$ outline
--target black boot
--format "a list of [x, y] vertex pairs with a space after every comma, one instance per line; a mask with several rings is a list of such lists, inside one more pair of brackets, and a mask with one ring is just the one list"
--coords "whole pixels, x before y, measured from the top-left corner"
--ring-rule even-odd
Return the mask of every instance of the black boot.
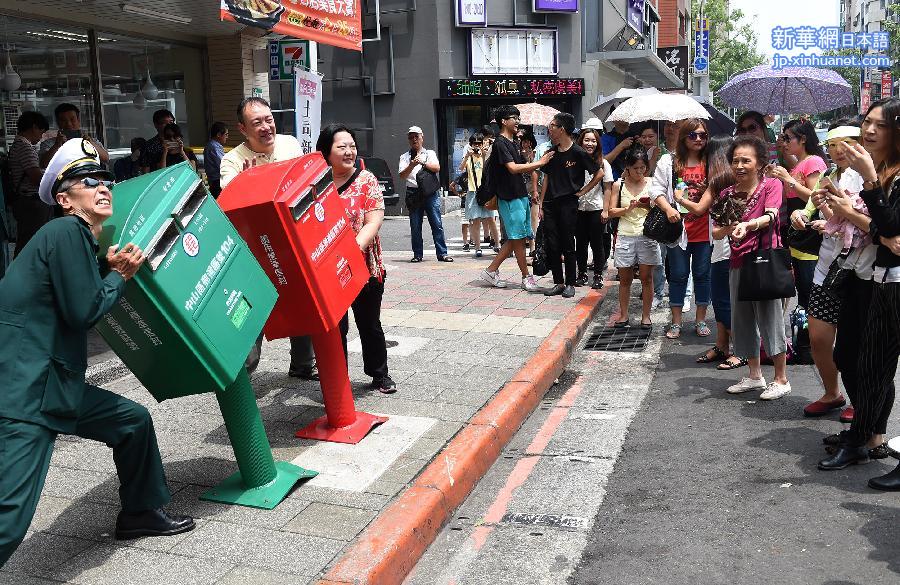
[[868, 449], [863, 445], [858, 447], [842, 444], [837, 449], [832, 457], [823, 460], [818, 463], [818, 469], [827, 471], [843, 469], [853, 464], [859, 464], [868, 463], [870, 460], [868, 453]]
[[194, 529], [195, 525], [193, 518], [185, 516], [171, 515], [161, 508], [136, 513], [120, 512], [117, 520], [115, 537], [120, 540], [124, 540], [147, 536], [168, 536], [187, 532]]
[[900, 491], [900, 464], [894, 470], [884, 475], [878, 477], [872, 478], [868, 481], [868, 485], [872, 488], [884, 491]]

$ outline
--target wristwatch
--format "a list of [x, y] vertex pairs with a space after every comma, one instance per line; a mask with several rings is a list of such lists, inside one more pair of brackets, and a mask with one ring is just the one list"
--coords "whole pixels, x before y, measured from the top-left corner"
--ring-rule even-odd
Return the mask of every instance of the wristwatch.
[[877, 178], [874, 180], [864, 180], [863, 183], [863, 190], [872, 190], [876, 188], [878, 184], [877, 179]]

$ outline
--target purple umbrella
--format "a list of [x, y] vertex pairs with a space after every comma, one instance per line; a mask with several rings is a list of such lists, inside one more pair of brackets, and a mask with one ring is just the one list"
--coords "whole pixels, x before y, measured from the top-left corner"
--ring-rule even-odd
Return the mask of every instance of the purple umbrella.
[[773, 69], [768, 65], [761, 65], [734, 77], [723, 86], [716, 95], [728, 106], [746, 110], [752, 110], [767, 114], [785, 114], [798, 113], [813, 114], [831, 110], [854, 103], [851, 85], [841, 76], [832, 70], [810, 67], [789, 67], [781, 69]]

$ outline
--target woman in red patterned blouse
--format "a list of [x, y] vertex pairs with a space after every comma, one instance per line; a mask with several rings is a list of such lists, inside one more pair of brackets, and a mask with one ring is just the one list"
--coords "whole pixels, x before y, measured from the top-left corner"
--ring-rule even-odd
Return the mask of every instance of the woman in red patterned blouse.
[[[359, 332], [365, 373], [373, 378], [372, 387], [384, 393], [396, 392], [396, 384], [388, 375], [386, 341], [380, 319], [380, 314], [386, 273], [382, 259], [382, 250], [378, 234], [384, 218], [384, 202], [380, 183], [371, 172], [356, 168], [357, 149], [354, 132], [341, 124], [330, 124], [321, 131], [316, 146], [331, 167], [335, 186], [345, 205], [348, 220], [356, 234], [356, 241], [365, 258], [369, 271], [369, 281], [352, 304], [355, 322]], [[349, 327], [347, 315], [340, 321], [346, 355], [347, 334]]]

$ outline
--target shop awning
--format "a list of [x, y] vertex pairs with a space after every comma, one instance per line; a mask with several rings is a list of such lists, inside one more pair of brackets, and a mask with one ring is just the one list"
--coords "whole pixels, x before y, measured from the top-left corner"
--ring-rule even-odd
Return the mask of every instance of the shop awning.
[[617, 68], [644, 85], [659, 88], [682, 87], [682, 80], [672, 72], [658, 56], [650, 48], [641, 50], [605, 51], [586, 55], [586, 59], [602, 61]]

